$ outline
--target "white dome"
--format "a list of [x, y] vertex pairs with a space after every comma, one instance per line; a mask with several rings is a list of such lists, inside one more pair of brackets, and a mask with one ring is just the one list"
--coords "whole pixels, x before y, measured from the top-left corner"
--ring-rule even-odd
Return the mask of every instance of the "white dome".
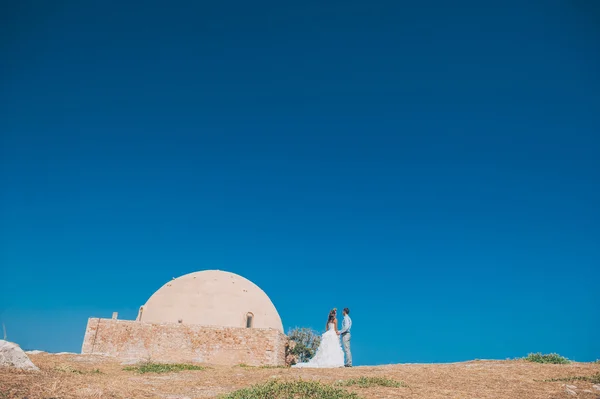
[[270, 328], [275, 329], [283, 333], [283, 326], [279, 315], [275, 307], [265, 292], [252, 282], [236, 274], [217, 270], [207, 270], [188, 274], [175, 279], [165, 284], [150, 297], [140, 311], [138, 319], [144, 322], [157, 323], [178, 323], [243, 328], [248, 327], [248, 316], [251, 316], [251, 328]]

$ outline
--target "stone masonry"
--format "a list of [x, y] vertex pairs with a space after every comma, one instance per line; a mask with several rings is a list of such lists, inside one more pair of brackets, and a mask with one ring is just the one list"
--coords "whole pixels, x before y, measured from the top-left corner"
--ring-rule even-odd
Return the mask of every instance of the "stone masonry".
[[152, 323], [113, 319], [89, 318], [82, 348], [82, 354], [102, 354], [116, 357], [125, 361], [138, 361], [149, 360], [158, 362], [215, 364], [228, 365], [245, 364], [255, 366], [267, 365], [274, 366], [285, 366], [285, 345], [288, 339], [283, 333], [275, 329], [223, 327], [212, 327], [190, 324], [168, 323]]

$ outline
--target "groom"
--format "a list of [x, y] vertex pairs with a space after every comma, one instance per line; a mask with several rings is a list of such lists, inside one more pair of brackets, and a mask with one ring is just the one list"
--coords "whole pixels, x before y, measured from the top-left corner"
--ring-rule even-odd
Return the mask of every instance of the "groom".
[[349, 315], [350, 312], [348, 308], [343, 308], [343, 316], [342, 329], [338, 333], [342, 338], [343, 347], [345, 354], [345, 367], [352, 367], [352, 358], [350, 348], [350, 340], [351, 336], [350, 332], [352, 324], [352, 321]]

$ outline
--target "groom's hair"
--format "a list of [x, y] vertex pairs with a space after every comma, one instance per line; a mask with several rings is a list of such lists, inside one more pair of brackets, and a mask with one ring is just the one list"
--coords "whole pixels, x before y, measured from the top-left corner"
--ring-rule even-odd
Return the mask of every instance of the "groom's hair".
[[345, 312], [348, 316], [350, 312], [349, 308], [345, 308], [344, 307], [343, 312]]

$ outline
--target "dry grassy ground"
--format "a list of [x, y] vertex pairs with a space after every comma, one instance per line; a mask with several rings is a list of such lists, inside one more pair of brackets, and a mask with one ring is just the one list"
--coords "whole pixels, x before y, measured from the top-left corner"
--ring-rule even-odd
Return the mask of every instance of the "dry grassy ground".
[[94, 356], [37, 354], [29, 356], [42, 372], [19, 372], [0, 367], [0, 399], [11, 398], [45, 399], [54, 398], [160, 398], [165, 399], [214, 398], [241, 388], [275, 379], [288, 380], [317, 380], [331, 385], [339, 381], [365, 376], [372, 377], [386, 377], [405, 382], [408, 386], [402, 388], [374, 387], [368, 388], [352, 387], [346, 388], [365, 399], [388, 398], [433, 399], [442, 398], [480, 399], [587, 398], [600, 399], [600, 391], [593, 388], [592, 383], [581, 381], [566, 383], [575, 386], [576, 396], [568, 393], [564, 382], [542, 382], [547, 379], [575, 376], [590, 376], [600, 372], [600, 365], [588, 363], [575, 363], [567, 365], [544, 365], [520, 361], [475, 361], [453, 364], [414, 364], [371, 367], [357, 367], [349, 369], [271, 369], [213, 366], [201, 371], [186, 371], [158, 374], [151, 373], [143, 374], [123, 370], [124, 366], [110, 358]]

